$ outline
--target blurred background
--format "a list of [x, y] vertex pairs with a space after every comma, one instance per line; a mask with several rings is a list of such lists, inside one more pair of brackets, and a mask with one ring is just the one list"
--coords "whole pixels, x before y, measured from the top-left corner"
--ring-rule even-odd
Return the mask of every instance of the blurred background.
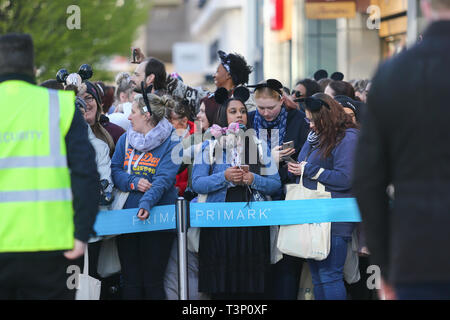
[[[318, 69], [326, 69], [329, 74], [338, 71], [344, 73], [346, 81], [356, 78], [371, 78], [379, 62], [396, 54], [416, 42], [425, 26], [417, 0], [151, 0], [0, 0], [0, 33], [25, 32], [32, 34], [35, 45], [38, 82], [55, 77], [57, 71], [64, 67], [70, 72], [76, 72], [82, 63], [92, 64], [94, 69], [93, 79], [111, 83], [119, 71], [134, 71], [135, 65], [130, 64], [132, 46], [140, 47], [146, 56], [153, 56], [165, 62], [168, 72], [178, 72], [189, 85], [213, 87], [213, 77], [218, 63], [217, 50], [242, 54], [254, 68], [249, 83], [254, 83], [265, 78], [278, 78], [285, 86], [292, 87], [298, 79], [309, 77]], [[68, 8], [74, 5], [79, 8], [78, 12]]]

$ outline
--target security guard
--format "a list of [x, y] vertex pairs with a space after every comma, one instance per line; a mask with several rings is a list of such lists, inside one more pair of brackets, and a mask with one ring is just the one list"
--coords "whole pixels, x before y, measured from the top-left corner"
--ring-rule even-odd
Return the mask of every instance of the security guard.
[[30, 36], [25, 34], [7, 34], [0, 37], [0, 299], [74, 299], [76, 290], [70, 290], [67, 284], [68, 274], [67, 269], [72, 260], [83, 255], [87, 240], [92, 235], [99, 202], [100, 189], [94, 151], [88, 140], [86, 124], [74, 103], [75, 99], [73, 93], [42, 88], [34, 84], [34, 63], [33, 42]]

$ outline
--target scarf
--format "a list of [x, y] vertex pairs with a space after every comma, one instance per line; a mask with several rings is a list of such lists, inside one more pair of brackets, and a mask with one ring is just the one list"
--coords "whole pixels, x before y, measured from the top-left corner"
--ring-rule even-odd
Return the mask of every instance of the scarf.
[[141, 152], [147, 152], [152, 150], [158, 147], [163, 144], [166, 139], [170, 136], [173, 129], [173, 127], [167, 119], [163, 118], [156, 126], [145, 135], [141, 133], [134, 131], [131, 126], [127, 132], [129, 143], [133, 148]]
[[318, 143], [319, 143], [320, 137], [314, 130], [311, 130], [308, 135], [307, 140], [308, 142], [311, 146], [313, 148], [317, 147]]
[[[278, 139], [279, 137], [278, 145], [282, 145], [285, 135], [286, 131], [287, 115], [288, 113], [283, 105], [279, 114], [275, 120], [271, 121], [266, 120], [260, 115], [258, 111], [256, 111], [254, 119], [253, 126], [255, 128], [256, 132], [258, 138], [261, 139], [259, 129], [277, 129], [279, 134]], [[268, 131], [267, 144], [270, 151], [271, 149], [271, 135]]]

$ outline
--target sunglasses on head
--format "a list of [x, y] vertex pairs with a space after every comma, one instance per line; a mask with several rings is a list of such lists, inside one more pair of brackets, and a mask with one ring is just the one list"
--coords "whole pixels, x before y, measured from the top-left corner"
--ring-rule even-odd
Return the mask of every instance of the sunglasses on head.
[[302, 97], [303, 94], [299, 91], [295, 90], [294, 89], [291, 93], [291, 95], [296, 96], [294, 97], [298, 98]]

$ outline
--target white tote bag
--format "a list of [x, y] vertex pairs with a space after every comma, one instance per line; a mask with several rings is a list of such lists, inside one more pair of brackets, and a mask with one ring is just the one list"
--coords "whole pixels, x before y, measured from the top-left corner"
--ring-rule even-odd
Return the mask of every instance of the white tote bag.
[[[301, 258], [319, 260], [324, 260], [328, 256], [330, 249], [330, 242], [331, 222], [324, 223], [312, 223], [293, 225], [286, 225], [280, 226], [277, 243], [277, 247], [282, 253]], [[324, 185], [317, 181], [317, 190], [312, 190], [303, 186], [303, 175], [301, 175], [299, 184], [290, 184], [286, 185], [287, 191], [285, 200], [293, 200], [316, 199], [331, 198], [331, 193], [326, 191]], [[303, 173], [304, 168], [301, 169]]]
[[79, 279], [78, 286], [76, 293], [76, 300], [99, 300], [101, 291], [101, 281], [89, 276], [89, 264], [88, 249], [88, 245], [86, 245], [86, 249], [84, 255], [84, 264], [83, 273], [79, 275]]
[[98, 260], [97, 272], [103, 279], [110, 276], [121, 271], [121, 267], [116, 241], [116, 236], [111, 236], [113, 237], [108, 237], [102, 240], [101, 246], [100, 248]]
[[[113, 192], [114, 199], [110, 206], [110, 210], [122, 210], [125, 203], [129, 195], [129, 192], [124, 192], [114, 187]], [[131, 175], [131, 170], [132, 154], [129, 159], [127, 173]], [[128, 136], [126, 137], [125, 150], [125, 155], [126, 155], [128, 147]]]

